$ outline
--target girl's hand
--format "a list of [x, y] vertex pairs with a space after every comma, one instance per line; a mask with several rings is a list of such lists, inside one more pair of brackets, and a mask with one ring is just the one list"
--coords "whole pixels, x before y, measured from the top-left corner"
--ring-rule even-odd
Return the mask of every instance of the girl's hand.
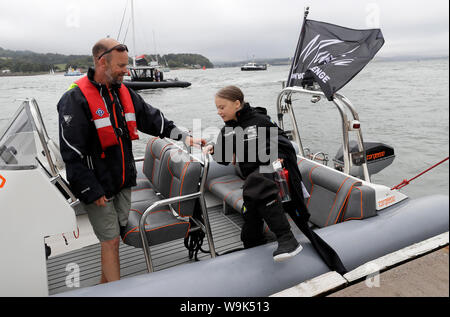
[[204, 146], [206, 144], [206, 140], [201, 138], [194, 138], [190, 136], [187, 136], [185, 140], [185, 144], [190, 146], [199, 147]]

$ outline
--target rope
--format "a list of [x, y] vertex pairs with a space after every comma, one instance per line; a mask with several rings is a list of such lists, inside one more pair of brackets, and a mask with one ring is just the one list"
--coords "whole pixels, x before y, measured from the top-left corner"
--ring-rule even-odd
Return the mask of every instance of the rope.
[[446, 158], [439, 162], [435, 164], [429, 168], [422, 172], [417, 175], [409, 180], [404, 179], [401, 183], [391, 188], [391, 190], [395, 190], [400, 189], [406, 186], [412, 181], [417, 178], [434, 168], [443, 163], [449, 159], [449, 157], [446, 157]]
[[74, 230], [73, 232], [74, 238], [77, 239], [79, 238], [80, 234], [79, 230], [79, 226], [77, 224], [77, 233], [76, 235]]
[[190, 260], [194, 257], [195, 261], [199, 261], [198, 256], [198, 252], [200, 251], [204, 253], [211, 253], [208, 251], [206, 251], [202, 249], [203, 242], [205, 235], [205, 233], [201, 230], [197, 230], [199, 231], [190, 232], [186, 238], [184, 240], [185, 247], [188, 249], [189, 257]]

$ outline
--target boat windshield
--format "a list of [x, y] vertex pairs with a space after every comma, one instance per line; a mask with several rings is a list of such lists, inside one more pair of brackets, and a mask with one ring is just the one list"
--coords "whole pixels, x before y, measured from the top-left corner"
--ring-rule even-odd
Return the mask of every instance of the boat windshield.
[[29, 117], [28, 111], [25, 107], [21, 107], [15, 115], [0, 138], [0, 169], [30, 169], [38, 167], [36, 159], [37, 154], [34, 129], [32, 122]]
[[149, 79], [153, 80], [154, 74], [154, 68], [148, 67], [142, 66], [144, 67], [130, 67], [129, 69], [131, 76], [133, 80], [145, 79]]

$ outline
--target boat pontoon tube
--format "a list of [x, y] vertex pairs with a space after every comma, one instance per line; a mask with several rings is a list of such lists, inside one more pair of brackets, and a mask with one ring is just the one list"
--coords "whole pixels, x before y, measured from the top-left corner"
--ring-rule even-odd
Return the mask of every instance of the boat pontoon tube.
[[[57, 296], [122, 296], [197, 297], [253, 297], [268, 296], [330, 271], [303, 235], [297, 235], [304, 248], [295, 258], [276, 264], [271, 256], [277, 244], [272, 243], [206, 260], [174, 267], [153, 273], [128, 278], [118, 281], [59, 294]], [[354, 220], [319, 229], [315, 231], [336, 250], [348, 271], [352, 270], [363, 264], [411, 245], [449, 231], [449, 196], [438, 195], [414, 199], [408, 199], [381, 212], [376, 216], [362, 220]]]

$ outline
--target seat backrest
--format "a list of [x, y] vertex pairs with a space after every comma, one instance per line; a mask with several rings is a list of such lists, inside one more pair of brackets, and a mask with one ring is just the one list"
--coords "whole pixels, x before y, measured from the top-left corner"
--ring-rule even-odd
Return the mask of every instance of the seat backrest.
[[305, 201], [311, 216], [310, 221], [319, 227], [323, 227], [349, 220], [367, 218], [376, 214], [375, 197], [375, 190], [367, 186], [363, 185], [361, 181], [352, 177], [330, 169], [322, 165], [309, 160], [303, 159], [298, 164], [305, 185], [311, 197]]
[[146, 148], [143, 166], [143, 171], [145, 175], [152, 184], [154, 189], [158, 189], [160, 186], [160, 179], [161, 163], [164, 153], [170, 149], [175, 148], [174, 144], [164, 139], [158, 137], [154, 137], [149, 140]]
[[[170, 198], [194, 193], [199, 191], [201, 174], [202, 174], [202, 166], [200, 162], [194, 159], [186, 152], [180, 149], [172, 148], [164, 152], [161, 162], [161, 167], [158, 191], [161, 193], [164, 198]], [[177, 203], [172, 206], [181, 217], [192, 216], [196, 200], [190, 200], [185, 202]]]

